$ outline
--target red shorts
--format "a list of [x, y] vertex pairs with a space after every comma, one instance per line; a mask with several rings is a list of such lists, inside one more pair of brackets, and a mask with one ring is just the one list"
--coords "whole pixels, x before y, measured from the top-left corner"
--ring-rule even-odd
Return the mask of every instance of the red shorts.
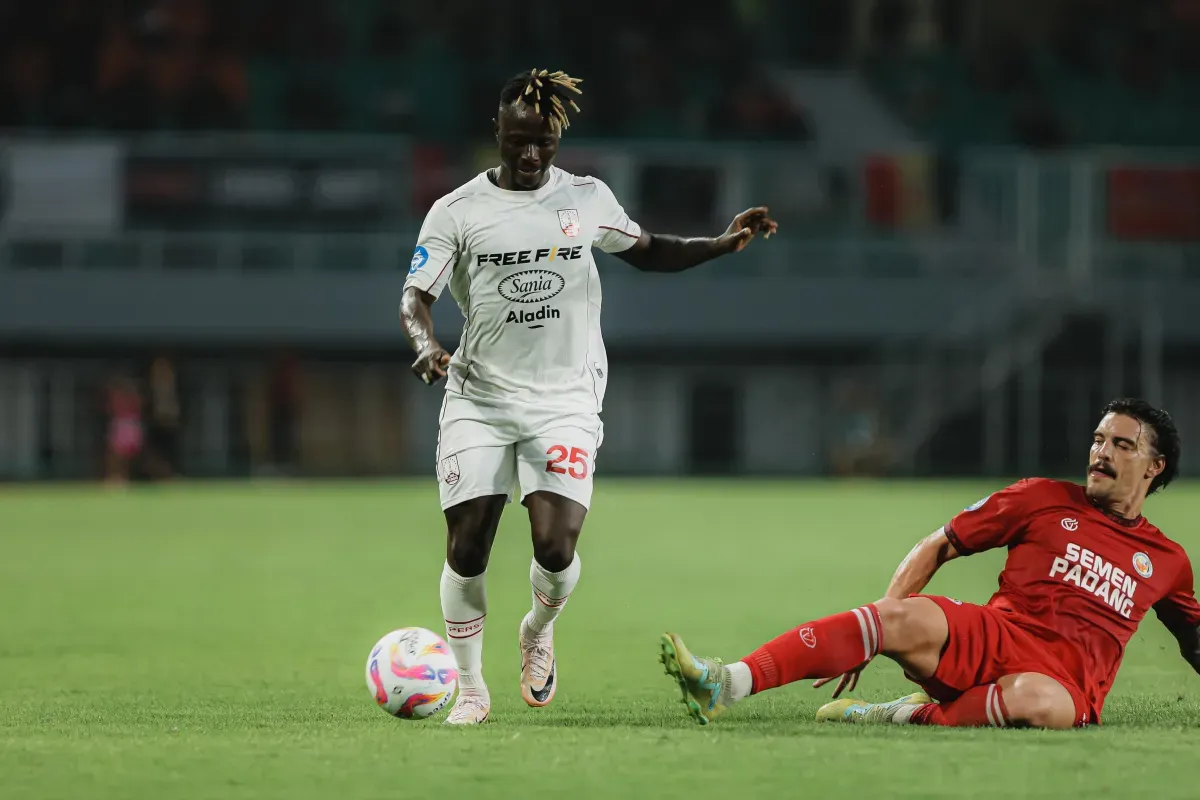
[[941, 596], [914, 595], [932, 600], [941, 608], [947, 619], [949, 635], [935, 674], [924, 681], [909, 677], [938, 702], [951, 702], [970, 688], [990, 684], [1007, 675], [1029, 672], [1043, 674], [1056, 680], [1070, 693], [1075, 705], [1077, 726], [1099, 723], [1099, 713], [1084, 689], [1087, 683], [1082, 657], [1076, 648], [1053, 632], [1034, 623], [1025, 624], [1025, 617], [998, 608], [965, 603]]
[[109, 450], [116, 455], [126, 458], [130, 458], [137, 455], [141, 450], [143, 442], [143, 433], [141, 424], [137, 420], [123, 419], [117, 419], [112, 422], [109, 432]]

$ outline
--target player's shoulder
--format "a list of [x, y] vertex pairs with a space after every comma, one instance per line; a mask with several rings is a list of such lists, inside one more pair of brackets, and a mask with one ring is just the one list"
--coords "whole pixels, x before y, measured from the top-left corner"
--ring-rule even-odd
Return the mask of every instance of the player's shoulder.
[[465, 201], [477, 200], [486, 196], [485, 188], [480, 183], [487, 180], [486, 173], [480, 173], [465, 183], [437, 199], [430, 208], [429, 216], [438, 212], [449, 211], [454, 214], [469, 209], [470, 203]]
[[556, 177], [561, 186], [576, 196], [593, 199], [613, 195], [610, 187], [601, 179], [592, 175], [577, 175], [554, 166]]
[[1085, 502], [1085, 497], [1081, 486], [1073, 482], [1040, 477], [1032, 477], [1019, 480], [1006, 489], [1006, 493], [1017, 498], [1030, 506], [1072, 506]]

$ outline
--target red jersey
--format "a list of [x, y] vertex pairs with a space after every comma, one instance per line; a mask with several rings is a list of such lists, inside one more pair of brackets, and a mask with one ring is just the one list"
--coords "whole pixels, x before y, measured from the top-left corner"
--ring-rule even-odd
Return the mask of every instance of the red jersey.
[[1126, 645], [1152, 607], [1160, 618], [1200, 627], [1200, 605], [1195, 597], [1192, 567], [1185, 551], [1142, 517], [1131, 521], [1113, 518], [1087, 500], [1083, 486], [1046, 479], [1026, 479], [992, 495], [958, 514], [945, 528], [948, 538], [962, 555], [1005, 546], [1009, 551], [998, 589], [987, 604], [1020, 615], [1022, 624], [1068, 641], [1082, 657], [1084, 688], [1099, 711], [1119, 668]]

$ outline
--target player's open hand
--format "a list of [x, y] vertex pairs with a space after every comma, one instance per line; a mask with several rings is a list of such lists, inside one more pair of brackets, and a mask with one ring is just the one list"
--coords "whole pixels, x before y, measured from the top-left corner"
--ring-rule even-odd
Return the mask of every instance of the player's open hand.
[[724, 235], [720, 238], [723, 245], [728, 248], [728, 252], [738, 252], [745, 248], [758, 233], [764, 233], [764, 238], [768, 238], [778, 230], [778, 223], [769, 217], [769, 209], [764, 206], [749, 209], [738, 214], [731, 223]]
[[[841, 695], [843, 691], [853, 691], [857, 684], [860, 675], [866, 664], [856, 669], [843, 674], [833, 692], [832, 698], [836, 699]], [[813, 688], [819, 688], [831, 682], [835, 679], [832, 677], [816, 680], [813, 685]]]
[[417, 360], [412, 364], [412, 370], [415, 375], [428, 385], [433, 385], [446, 376], [446, 369], [450, 361], [450, 354], [440, 347], [433, 347], [418, 356]]

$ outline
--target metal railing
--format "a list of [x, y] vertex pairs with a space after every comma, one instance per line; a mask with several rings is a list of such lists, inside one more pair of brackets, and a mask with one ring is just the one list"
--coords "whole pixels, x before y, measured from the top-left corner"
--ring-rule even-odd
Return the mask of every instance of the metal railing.
[[[397, 233], [356, 233], [244, 232], [198, 233], [172, 231], [126, 232], [106, 234], [0, 234], [0, 270], [109, 271], [153, 271], [292, 272], [310, 270], [397, 271], [407, 269], [417, 233], [416, 229]], [[738, 275], [805, 275], [817, 277], [856, 277], [1005, 276], [1016, 266], [1003, 243], [929, 238], [872, 239], [860, 236], [826, 239], [782, 235], [757, 243], [736, 257]], [[602, 270], [612, 267], [616, 260], [595, 251]]]

